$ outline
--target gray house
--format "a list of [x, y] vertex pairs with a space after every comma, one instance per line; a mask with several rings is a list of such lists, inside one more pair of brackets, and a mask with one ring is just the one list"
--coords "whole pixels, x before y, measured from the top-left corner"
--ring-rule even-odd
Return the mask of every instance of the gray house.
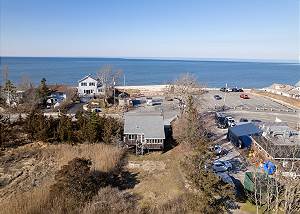
[[160, 114], [154, 113], [125, 113], [124, 132], [124, 144], [128, 146], [132, 146], [136, 147], [136, 153], [143, 153], [144, 149], [152, 150], [153, 149], [158, 150], [162, 150], [164, 147], [165, 134], [164, 127], [164, 122], [163, 118]]

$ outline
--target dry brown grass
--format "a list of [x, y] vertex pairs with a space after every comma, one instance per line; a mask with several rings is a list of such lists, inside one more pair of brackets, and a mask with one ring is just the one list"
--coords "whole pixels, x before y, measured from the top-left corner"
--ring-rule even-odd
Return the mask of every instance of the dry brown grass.
[[[50, 186], [54, 181], [54, 175], [62, 166], [67, 164], [68, 162], [76, 157], [88, 158], [92, 161], [92, 165], [91, 169], [104, 172], [110, 172], [116, 169], [122, 162], [124, 155], [124, 151], [114, 146], [102, 144], [82, 144], [74, 146], [65, 144], [53, 145], [44, 144], [40, 143], [37, 149], [37, 144], [34, 146], [27, 145], [22, 148], [14, 149], [12, 153], [34, 150], [38, 150], [38, 155], [34, 152], [34, 160], [31, 168], [22, 169], [18, 168], [17, 170], [22, 170], [25, 172], [17, 179], [12, 181], [1, 189], [5, 198], [0, 198], [0, 214], [12, 213], [17, 214], [44, 213], [62, 213], [58, 208], [54, 210], [45, 210]], [[11, 167], [15, 165], [20, 165], [20, 162], [29, 162], [25, 159], [21, 158], [15, 161]], [[39, 185], [36, 186], [31, 183], [32, 180], [36, 180]], [[37, 177], [40, 173], [44, 177]], [[24, 189], [30, 189], [24, 193]], [[28, 166], [28, 164], [22, 164]]]
[[0, 214], [26, 214], [39, 213], [43, 213], [44, 208], [47, 202], [47, 200], [49, 192], [49, 185], [45, 185], [45, 186], [33, 189], [32, 191], [14, 196], [11, 200], [6, 200], [0, 204], [1, 209], [0, 210]]
[[[174, 200], [187, 191], [186, 186], [185, 188], [186, 183], [181, 167], [180, 163], [183, 159], [185, 155], [189, 152], [183, 145], [181, 144], [173, 149], [167, 152], [162, 154], [159, 152], [153, 152], [146, 155], [141, 156], [137, 156], [133, 155], [128, 158], [129, 163], [141, 164], [141, 167], [137, 168], [132, 168], [128, 169], [133, 173], [138, 173], [137, 178], [139, 182], [131, 191], [135, 194], [141, 196], [141, 199], [138, 204], [141, 209], [148, 208], [159, 207], [168, 202]], [[153, 164], [157, 163], [159, 165], [164, 164], [165, 167], [161, 169], [158, 167], [152, 167], [149, 169], [143, 166], [146, 162], [150, 162]], [[151, 169], [155, 168], [155, 170]]]
[[292, 98], [284, 96], [271, 93], [263, 91], [252, 91], [252, 93], [260, 95], [268, 98], [272, 98], [277, 100], [282, 101], [286, 103], [295, 107], [300, 108], [300, 100], [299, 100]]
[[103, 144], [82, 144], [75, 146], [63, 144], [59, 145], [51, 145], [49, 148], [50, 153], [54, 155], [56, 158], [59, 170], [62, 166], [67, 164], [68, 162], [76, 157], [90, 159], [92, 162], [92, 170], [96, 170], [104, 172], [107, 172], [115, 168], [121, 159], [124, 153], [122, 150], [114, 146]]

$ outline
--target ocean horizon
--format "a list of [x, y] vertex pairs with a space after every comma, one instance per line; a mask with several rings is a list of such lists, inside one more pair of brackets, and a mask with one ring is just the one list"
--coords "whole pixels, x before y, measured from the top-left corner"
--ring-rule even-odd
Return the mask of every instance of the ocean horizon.
[[[23, 76], [28, 77], [36, 86], [42, 78], [46, 78], [48, 84], [64, 84], [76, 86], [79, 79], [89, 74], [95, 75], [104, 65], [110, 65], [115, 69], [121, 69], [125, 75], [126, 79], [126, 85], [151, 85], [166, 84], [172, 82], [183, 73], [190, 73], [196, 76], [199, 82], [209, 87], [221, 87], [227, 84], [231, 87], [235, 86], [245, 88], [260, 88], [269, 86], [274, 82], [293, 85], [300, 80], [300, 64], [295, 61], [286, 62], [258, 60], [253, 61], [234, 59], [197, 59], [193, 58], [187, 59], [161, 58], [132, 58], [128, 57], [124, 58], [112, 58], [80, 57], [0, 57], [0, 65], [1, 75], [4, 66], [7, 65], [9, 69], [9, 79], [18, 84]], [[123, 79], [119, 84], [123, 86]], [[0, 78], [2, 84], [2, 74]]]

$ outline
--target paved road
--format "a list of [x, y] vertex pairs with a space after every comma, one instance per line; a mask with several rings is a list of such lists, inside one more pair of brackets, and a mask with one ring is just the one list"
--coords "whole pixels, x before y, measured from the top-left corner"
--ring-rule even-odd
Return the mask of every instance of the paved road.
[[81, 108], [84, 104], [85, 103], [75, 103], [68, 111], [67, 113], [70, 114], [76, 114]]

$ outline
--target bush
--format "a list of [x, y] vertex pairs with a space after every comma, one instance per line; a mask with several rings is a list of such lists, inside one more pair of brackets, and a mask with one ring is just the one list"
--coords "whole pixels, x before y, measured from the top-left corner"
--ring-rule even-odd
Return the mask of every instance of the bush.
[[62, 167], [62, 169], [57, 172], [55, 176], [56, 183], [50, 186], [50, 191], [49, 198], [52, 204], [51, 208], [54, 207], [58, 203], [63, 210], [74, 210], [78, 207], [80, 207], [94, 196], [99, 188], [98, 182], [92, 174], [90, 170], [91, 162], [90, 160], [82, 158], [75, 158], [66, 165]]
[[136, 197], [133, 195], [124, 191], [121, 191], [116, 188], [108, 187], [106, 187], [99, 190], [97, 195], [93, 198], [93, 200], [86, 205], [82, 210], [80, 213], [87, 214], [109, 213], [114, 214], [125, 214], [129, 213], [131, 214], [138, 213], [136, 209]]

